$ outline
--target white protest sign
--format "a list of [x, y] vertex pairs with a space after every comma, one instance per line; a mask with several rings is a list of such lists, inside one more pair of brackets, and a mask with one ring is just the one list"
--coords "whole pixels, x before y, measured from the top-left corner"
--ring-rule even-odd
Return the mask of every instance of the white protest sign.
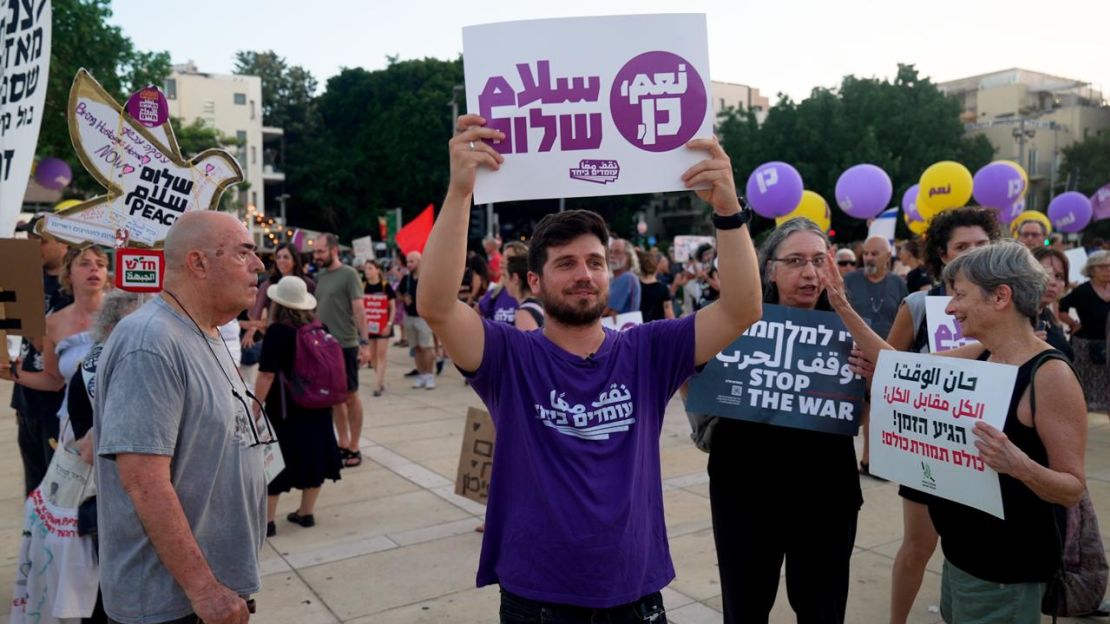
[[872, 384], [870, 426], [871, 471], [882, 477], [930, 494], [975, 508], [1004, 519], [998, 473], [986, 466], [974, 444], [973, 426], [982, 421], [1002, 431], [1006, 419], [1018, 367], [973, 360], [884, 350], [880, 354]]
[[52, 8], [49, 0], [26, 1], [20, 2], [5, 2], [0, 10], [0, 237], [7, 238], [13, 235], [34, 160], [41, 122], [45, 113], [44, 106], [47, 88], [49, 63], [51, 56]]
[[1069, 269], [1068, 281], [1073, 285], [1081, 284], [1089, 280], [1082, 274], [1082, 270], [1086, 264], [1088, 259], [1088, 255], [1086, 249], [1082, 247], [1072, 248], [1063, 252], [1068, 259]]
[[697, 249], [704, 244], [715, 245], [715, 237], [709, 236], [681, 235], [683, 236], [675, 236], [673, 245], [675, 262], [683, 263], [691, 259], [694, 255]]
[[367, 236], [352, 240], [352, 248], [355, 258], [359, 264], [367, 260], [371, 260], [375, 258], [374, 248], [371, 237]]
[[892, 208], [881, 213], [872, 220], [869, 226], [868, 233], [868, 239], [875, 237], [880, 237], [892, 243], [895, 239], [896, 225], [899, 212], [898, 208]]
[[619, 331], [623, 331], [632, 327], [643, 324], [643, 317], [641, 311], [635, 311], [617, 315], [615, 318], [608, 316], [602, 317], [601, 322], [603, 327]]
[[973, 343], [977, 343], [976, 339], [964, 337], [962, 327], [958, 320], [945, 312], [951, 297], [947, 296], [926, 296], [926, 321], [930, 352], [939, 353]]
[[536, 20], [464, 27], [463, 40], [467, 110], [488, 119], [487, 126], [502, 131], [507, 138], [491, 145], [506, 158], [499, 171], [479, 168], [475, 191], [476, 203], [548, 198], [596, 196], [686, 190], [680, 175], [708, 154], [683, 147], [690, 138], [713, 136], [705, 14], [667, 14]]

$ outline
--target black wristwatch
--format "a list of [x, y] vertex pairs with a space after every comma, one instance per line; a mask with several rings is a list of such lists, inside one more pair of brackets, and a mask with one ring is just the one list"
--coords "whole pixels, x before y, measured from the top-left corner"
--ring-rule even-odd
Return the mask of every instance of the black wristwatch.
[[741, 196], [737, 197], [740, 207], [740, 211], [734, 214], [725, 216], [714, 214], [712, 220], [714, 227], [719, 230], [725, 230], [738, 229], [750, 223], [752, 216], [752, 212], [745, 199]]

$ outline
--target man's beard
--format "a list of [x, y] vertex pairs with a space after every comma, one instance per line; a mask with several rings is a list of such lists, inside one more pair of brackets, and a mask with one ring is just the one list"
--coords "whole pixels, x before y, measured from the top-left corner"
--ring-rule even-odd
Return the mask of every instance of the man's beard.
[[548, 295], [541, 286], [538, 296], [543, 306], [545, 315], [557, 322], [564, 325], [576, 327], [590, 325], [598, 321], [607, 307], [607, 299], [600, 291], [596, 293], [598, 299], [596, 304], [590, 305], [584, 301], [581, 305], [573, 305], [564, 298], [557, 299]]
[[314, 257], [313, 261], [316, 266], [320, 268], [326, 268], [332, 264], [333, 257], [330, 253], [326, 258], [322, 259]]
[[879, 274], [880, 270], [879, 266], [876, 264], [866, 263], [863, 268], [866, 275], [873, 276]]

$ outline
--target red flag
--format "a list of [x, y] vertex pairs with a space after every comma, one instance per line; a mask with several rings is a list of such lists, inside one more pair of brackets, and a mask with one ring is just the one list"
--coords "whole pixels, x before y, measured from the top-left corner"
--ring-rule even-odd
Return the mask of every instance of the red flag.
[[423, 252], [434, 223], [434, 206], [430, 203], [417, 217], [399, 229], [395, 237], [396, 244], [405, 255], [413, 251]]

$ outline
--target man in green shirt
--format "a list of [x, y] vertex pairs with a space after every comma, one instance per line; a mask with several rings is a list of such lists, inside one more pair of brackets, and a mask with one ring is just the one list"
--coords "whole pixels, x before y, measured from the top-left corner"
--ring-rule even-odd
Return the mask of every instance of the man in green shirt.
[[340, 262], [338, 238], [334, 234], [326, 233], [314, 239], [313, 260], [319, 270], [316, 275], [317, 316], [343, 348], [347, 373], [347, 400], [333, 407], [333, 416], [338, 434], [338, 442], [345, 466], [352, 467], [362, 464], [359, 447], [363, 418], [363, 410], [358, 394], [358, 368], [369, 360], [369, 341], [363, 301], [363, 288], [357, 270]]

